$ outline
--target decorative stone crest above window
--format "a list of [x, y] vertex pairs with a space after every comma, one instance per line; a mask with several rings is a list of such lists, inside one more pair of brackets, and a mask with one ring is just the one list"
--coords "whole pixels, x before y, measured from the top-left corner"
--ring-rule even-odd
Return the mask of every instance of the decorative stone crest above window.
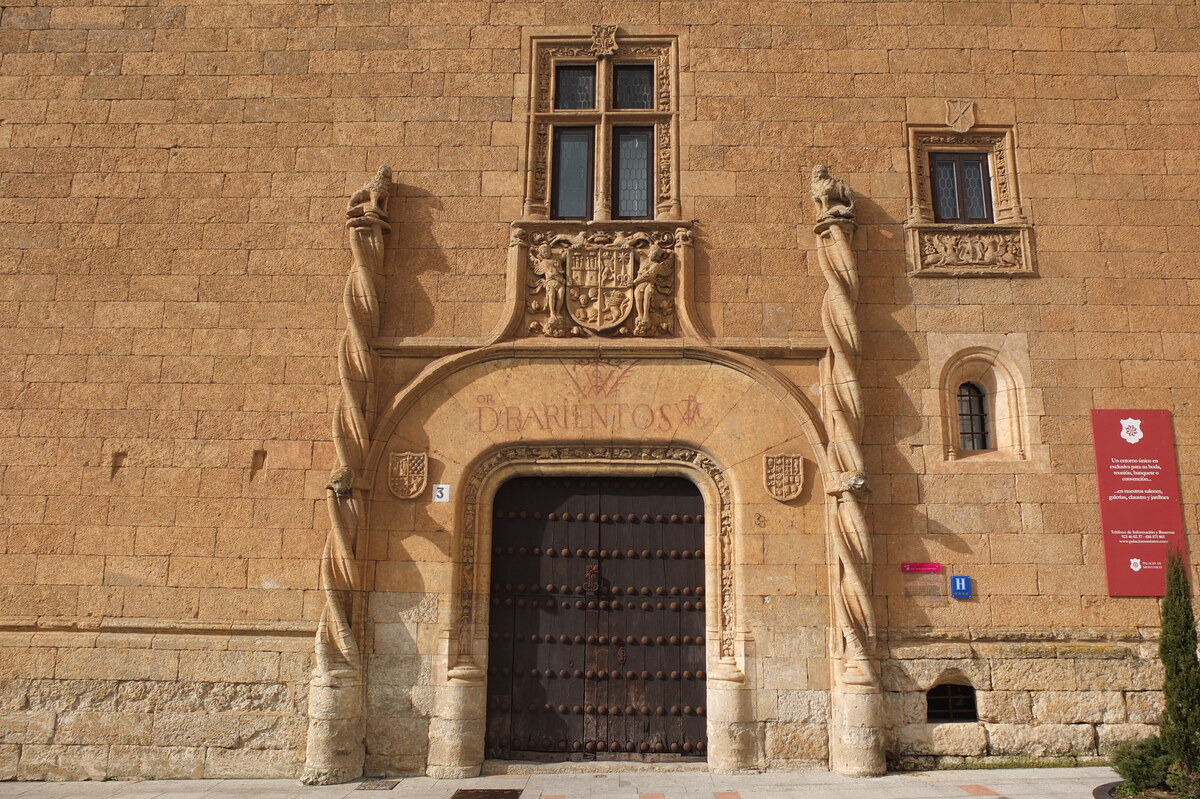
[[945, 125], [907, 124], [910, 182], [910, 212], [905, 224], [907, 251], [911, 276], [1036, 276], [1036, 269], [1031, 227], [1023, 211], [1015, 167], [1015, 136], [1012, 126], [975, 125], [974, 103], [963, 100], [948, 100]]

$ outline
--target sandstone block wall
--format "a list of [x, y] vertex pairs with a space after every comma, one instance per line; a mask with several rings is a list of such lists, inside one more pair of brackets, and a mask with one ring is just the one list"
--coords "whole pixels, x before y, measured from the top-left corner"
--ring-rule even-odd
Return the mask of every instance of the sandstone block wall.
[[[346, 197], [385, 161], [395, 170], [389, 269], [383, 284], [383, 335], [479, 341], [500, 313], [509, 222], [521, 214], [528, 77], [523, 37], [550, 32], [586, 33], [594, 21], [680, 36], [682, 215], [697, 222], [696, 277], [700, 316], [719, 339], [758, 343], [818, 336], [822, 279], [813, 261], [807, 170], [824, 162], [858, 192], [863, 367], [879, 619], [890, 647], [893, 757], [1091, 753], [1155, 720], [1150, 641], [1157, 621], [1155, 601], [1105, 596], [1087, 411], [1094, 406], [1173, 409], [1188, 530], [1198, 530], [1200, 297], [1200, 171], [1195, 132], [1200, 118], [1200, 15], [1194, 2], [667, 2], [663, 1], [223, 3], [13, 0], [0, 10], [0, 651], [0, 776], [284, 775], [298, 770], [310, 632], [321, 609], [317, 564], [328, 523], [323, 505], [343, 279], [349, 262], [341, 219]], [[981, 123], [1014, 126], [1019, 182], [1034, 234], [1040, 277], [1023, 279], [908, 278], [902, 226], [909, 205], [904, 123], [941, 124], [948, 97], [974, 99]], [[928, 392], [936, 388], [942, 335], [1003, 336], [1024, 333], [1030, 435], [1041, 448], [1022, 463], [946, 464]], [[793, 642], [759, 641], [764, 656], [757, 707], [769, 760], [777, 765], [824, 758], [823, 738], [806, 725], [825, 711], [819, 660], [800, 678]], [[958, 658], [991, 704], [978, 732], [930, 732], [922, 724], [916, 698], [941, 660]], [[1067, 675], [1053, 693], [1004, 684], [999, 675], [1020, 653], [977, 643], [1035, 638], [1045, 631], [1130, 652], [1111, 661], [1064, 649], [1042, 659]], [[755, 585], [764, 632], [800, 613], [822, 629], [828, 608], [775, 561], [789, 545], [763, 542]], [[963, 603], [932, 598], [899, 579], [899, 562], [940, 560], [976, 577], [977, 599]], [[421, 725], [380, 749], [382, 762], [422, 767]], [[424, 554], [378, 545], [382, 571], [400, 583]], [[414, 357], [386, 363], [390, 391], [429, 361]], [[922, 664], [921, 646], [945, 639], [966, 649]], [[796, 556], [805, 565], [825, 562], [816, 549]]]

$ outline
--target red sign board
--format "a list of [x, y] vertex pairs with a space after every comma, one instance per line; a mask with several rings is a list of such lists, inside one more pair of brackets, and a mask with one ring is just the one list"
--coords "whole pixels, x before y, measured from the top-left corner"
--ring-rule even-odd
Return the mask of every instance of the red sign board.
[[1132, 410], [1094, 409], [1091, 415], [1108, 590], [1109, 596], [1163, 596], [1165, 588], [1165, 564], [1168, 548], [1184, 549], [1183, 524], [1170, 413], [1165, 410]]
[[926, 562], [924, 563], [901, 563], [902, 573], [940, 573], [942, 570], [942, 564]]

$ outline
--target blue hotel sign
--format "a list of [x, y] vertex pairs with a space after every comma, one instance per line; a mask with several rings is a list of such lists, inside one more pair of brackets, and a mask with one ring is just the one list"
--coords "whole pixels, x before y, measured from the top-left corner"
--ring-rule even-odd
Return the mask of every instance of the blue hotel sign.
[[951, 584], [951, 594], [952, 598], [961, 599], [968, 599], [972, 597], [972, 582], [970, 576], [951, 576], [950, 580]]

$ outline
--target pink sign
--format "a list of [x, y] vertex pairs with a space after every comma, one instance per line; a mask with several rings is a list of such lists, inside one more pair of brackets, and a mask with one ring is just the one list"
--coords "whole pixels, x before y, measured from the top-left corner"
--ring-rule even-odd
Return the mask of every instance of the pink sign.
[[907, 573], [940, 573], [942, 570], [942, 564], [938, 563], [927, 562], [925, 563], [901, 563], [902, 572]]
[[1100, 512], [1109, 596], [1163, 596], [1165, 588], [1165, 562], [1168, 548], [1184, 549], [1183, 522], [1170, 414], [1167, 410], [1136, 410], [1096, 409], [1091, 412]]

